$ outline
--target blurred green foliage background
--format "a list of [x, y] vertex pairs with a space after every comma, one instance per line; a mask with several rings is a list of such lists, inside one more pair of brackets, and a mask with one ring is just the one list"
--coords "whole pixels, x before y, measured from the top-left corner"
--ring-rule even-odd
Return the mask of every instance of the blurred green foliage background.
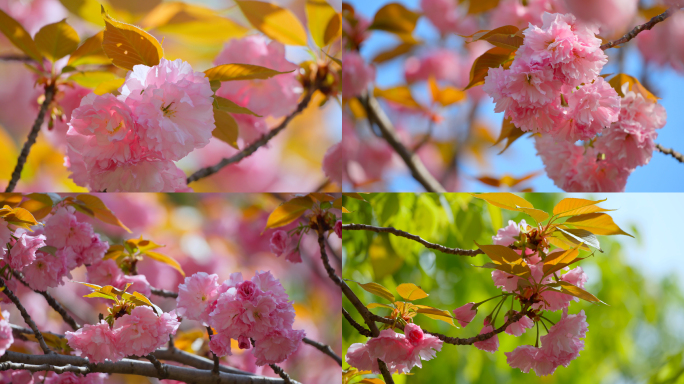
[[[509, 367], [504, 354], [523, 344], [535, 344], [535, 330], [530, 330], [520, 338], [503, 333], [499, 335], [500, 347], [493, 355], [470, 346], [456, 346], [445, 343], [435, 359], [423, 362], [423, 369], [414, 368], [410, 375], [394, 376], [395, 383], [627, 383], [684, 384], [684, 293], [674, 274], [661, 278], [645, 276], [640, 269], [627, 264], [620, 236], [598, 236], [605, 253], [598, 253], [579, 264], [589, 276], [585, 288], [609, 305], [593, 305], [584, 301], [571, 303], [569, 314], [585, 310], [589, 327], [583, 352], [568, 368], [561, 367], [551, 376], [541, 377]], [[487, 262], [486, 256], [467, 257], [448, 255], [430, 250], [411, 240], [374, 232], [344, 230], [343, 241], [343, 277], [363, 283], [373, 281], [380, 283], [392, 291], [401, 283], [416, 283], [431, 296], [416, 302], [450, 311], [468, 302], [478, 302], [499, 294], [491, 279], [491, 270], [472, 267]], [[366, 194], [367, 203], [346, 197], [343, 205], [351, 212], [343, 215], [343, 223], [358, 223], [394, 227], [420, 236], [429, 241], [451, 247], [476, 249], [475, 242], [491, 245], [491, 237], [510, 220], [518, 222], [523, 219], [534, 226], [534, 220], [526, 214], [499, 209], [467, 194], [405, 194]], [[496, 299], [481, 306], [478, 315], [468, 327], [460, 329], [419, 314], [413, 321], [423, 328], [456, 337], [470, 337], [480, 332], [484, 318], [495, 305]], [[532, 193], [521, 195], [537, 208], [550, 212], [555, 204], [565, 197], [579, 197], [568, 194], [549, 194]], [[343, 328], [344, 353], [350, 344], [368, 340], [344, 321]], [[365, 304], [384, 301], [351, 283], [351, 287]], [[620, 226], [639, 239], [639, 223], [616, 222]], [[347, 299], [342, 304], [359, 322], [364, 323]], [[387, 315], [387, 309], [372, 309], [376, 314]], [[555, 322], [561, 317], [559, 311], [549, 315]], [[609, 198], [599, 206], [611, 209]], [[643, 257], [657, 259], [646, 252]], [[659, 198], [656, 193], [646, 198]]]

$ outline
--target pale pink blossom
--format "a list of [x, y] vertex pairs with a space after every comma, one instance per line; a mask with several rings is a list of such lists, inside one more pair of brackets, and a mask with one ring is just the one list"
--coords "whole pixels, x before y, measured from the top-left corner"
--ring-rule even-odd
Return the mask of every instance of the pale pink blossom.
[[473, 309], [474, 303], [470, 302], [454, 310], [453, 311], [455, 317], [459, 324], [463, 327], [467, 326], [473, 319], [477, 313], [477, 308]]
[[255, 283], [260, 290], [264, 292], [268, 292], [278, 301], [283, 302], [287, 302], [289, 298], [284, 288], [278, 279], [273, 276], [270, 271], [257, 271], [251, 281]]
[[151, 151], [156, 152], [161, 159], [178, 160], [184, 157], [193, 150], [207, 145], [215, 127], [212, 105], [212, 91], [207, 77], [201, 72], [194, 72], [190, 64], [179, 59], [171, 61], [162, 58], [159, 64], [152, 67], [137, 65], [128, 73], [119, 98], [125, 101], [132, 108], [139, 126], [138, 134], [141, 145]]
[[231, 350], [231, 338], [224, 333], [218, 333], [213, 335], [212, 334], [209, 345], [211, 351], [217, 356], [221, 356], [232, 355]]
[[0, 220], [0, 252], [2, 252], [2, 256], [4, 256], [7, 248], [7, 244], [9, 243], [12, 238], [12, 231], [10, 230], [6, 221], [2, 220], [1, 222]]
[[413, 346], [409, 343], [404, 334], [398, 333], [390, 329], [380, 331], [379, 337], [371, 338], [366, 344], [373, 362], [374, 372], [380, 372], [377, 368], [377, 360], [378, 358], [385, 362], [390, 372], [398, 371], [401, 373], [408, 373], [411, 369], [408, 365]]
[[178, 286], [177, 308], [176, 309], [178, 315], [193, 320], [198, 320], [208, 324], [210, 311], [214, 302], [218, 296], [218, 275], [214, 274], [208, 274], [204, 272], [199, 272], [187, 277], [186, 276], [184, 283]]
[[83, 376], [78, 376], [71, 372], [67, 372], [60, 374], [56, 374], [53, 372], [49, 372], [48, 376], [45, 378], [44, 383], [47, 384], [103, 384], [108, 375], [104, 373], [89, 373]]
[[[532, 328], [534, 326], [534, 322], [527, 316], [523, 316], [520, 320], [511, 324], [506, 328], [505, 332], [512, 335], [516, 336], [520, 336], [524, 333], [526, 329]], [[504, 316], [504, 322], [508, 322], [508, 316]]]
[[334, 226], [334, 231], [339, 238], [342, 239], [342, 225], [343, 225], [341, 220], [337, 220]]
[[22, 232], [19, 234], [17, 230], [14, 235], [17, 236], [17, 240], [13, 244], [8, 256], [11, 268], [17, 271], [30, 264], [36, 259], [36, 251], [40, 248], [46, 246], [45, 241], [46, 237], [43, 235], [30, 236], [27, 232]]
[[107, 259], [94, 264], [89, 265], [87, 268], [86, 280], [90, 283], [102, 286], [110, 285], [118, 288], [124, 286], [125, 286], [124, 275], [114, 259]]
[[150, 160], [142, 159], [142, 160], [119, 164], [111, 162], [105, 163], [99, 163], [91, 170], [89, 175], [90, 179], [89, 186], [91, 190], [113, 192], [184, 192], [188, 190], [185, 173], [176, 166], [172, 161], [162, 160]]
[[40, 251], [36, 253], [36, 259], [29, 265], [25, 267], [22, 271], [26, 281], [33, 290], [45, 291], [49, 287], [56, 287], [65, 283], [61, 280], [65, 276], [69, 276], [69, 271], [67, 268], [67, 261], [64, 252], [58, 252], [54, 255]]
[[330, 147], [326, 152], [323, 159], [322, 166], [323, 171], [329, 180], [340, 186], [342, 185], [343, 174], [346, 163], [345, 149], [341, 142]]
[[[473, 345], [477, 348], [484, 351], [488, 352], [493, 353], [497, 351], [499, 346], [499, 342], [498, 335], [494, 334], [492, 337], [483, 341], [475, 342]], [[484, 326], [479, 334], [485, 334], [493, 331], [494, 330], [493, 326], [489, 322], [489, 321], [485, 319]]]
[[544, 12], [553, 13], [568, 13], [564, 0], [530, 0], [526, 1], [526, 6], [522, 4], [520, 0], [502, 0], [498, 6], [491, 11], [490, 29], [494, 29], [506, 25], [513, 25], [521, 29], [527, 28], [530, 23], [536, 26], [542, 26], [542, 21], [541, 17]]
[[507, 226], [498, 230], [496, 235], [492, 236], [492, 240], [493, 244], [498, 245], [508, 246], [519, 240], [518, 238], [521, 232], [520, 228], [527, 228], [527, 223], [523, 218], [519, 224], [512, 220], [509, 220]]
[[458, 7], [458, 2], [449, 0], [421, 0], [420, 6], [428, 20], [435, 26], [440, 33], [444, 35], [449, 33], [464, 34], [470, 34], [476, 32], [477, 28], [477, 22], [473, 17], [466, 14], [466, 10]]
[[131, 293], [136, 292], [140, 293], [146, 296], [151, 296], [151, 288], [149, 283], [145, 275], [140, 274], [138, 275], [123, 275], [123, 285], [117, 288], [124, 289], [128, 283], [130, 285], [127, 291]]
[[2, 318], [0, 321], [0, 355], [4, 354], [6, 350], [10, 348], [14, 341], [12, 330], [9, 321], [10, 314], [9, 311], [3, 310], [1, 314], [2, 314]]
[[343, 55], [342, 84], [342, 93], [344, 98], [352, 98], [360, 95], [368, 89], [369, 84], [375, 80], [376, 71], [372, 65], [366, 64], [364, 60], [358, 52], [354, 51], [345, 51]]
[[563, 127], [558, 130], [558, 135], [564, 135], [569, 142], [575, 142], [578, 140], [589, 140], [593, 138], [605, 128], [609, 127], [613, 122], [617, 121], [620, 110], [620, 99], [615, 90], [602, 78], [598, 77], [593, 83], [584, 85], [578, 89], [566, 92], [565, 96], [570, 109], [569, 115], [573, 117]]
[[406, 59], [404, 63], [404, 74], [407, 82], [412, 83], [418, 81], [427, 81], [431, 76], [437, 81], [443, 80], [456, 85], [456, 84], [465, 86], [467, 84], [461, 84], [461, 72], [465, 69], [460, 56], [452, 50], [448, 49], [438, 49], [420, 57], [413, 56]]
[[45, 228], [46, 243], [57, 248], [71, 247], [77, 250], [81, 250], [88, 247], [92, 244], [93, 231], [92, 226], [88, 223], [78, 221], [75, 215], [75, 209], [72, 207], [59, 207], [51, 217], [46, 221]]
[[578, 19], [588, 23], [595, 23], [600, 27], [600, 31], [603, 36], [616, 38], [624, 34], [633, 24], [634, 18], [637, 14], [638, 0], [564, 0], [564, 3], [570, 13], [577, 17]]
[[101, 241], [99, 234], [94, 234], [91, 239], [91, 244], [87, 247], [81, 251], [78, 261], [79, 264], [84, 264], [89, 265], [93, 264], [102, 260], [105, 254], [109, 250], [109, 245], [107, 241]]
[[259, 115], [265, 116], [282, 117], [292, 112], [296, 107], [303, 90], [295, 71], [299, 67], [285, 59], [285, 46], [277, 41], [267, 42], [266, 38], [260, 35], [252, 35], [241, 39], [230, 40], [214, 61], [215, 65], [236, 63], [257, 65], [282, 72], [290, 72], [277, 75], [269, 79], [261, 80], [248, 80], [224, 82], [216, 94], [249, 109]]
[[164, 313], [158, 317], [155, 313], [153, 309], [147, 306], [136, 306], [129, 315], [125, 315], [115, 321], [114, 326], [119, 332], [119, 351], [125, 355], [131, 355], [144, 356], [154, 351], [158, 348], [168, 343], [169, 335], [174, 335], [180, 323], [177, 319], [175, 313]]
[[118, 342], [118, 330], [111, 330], [107, 321], [101, 320], [99, 324], [93, 325], [87, 324], [82, 328], [74, 332], [66, 332], [65, 336], [70, 347], [75, 350], [76, 355], [88, 358], [91, 363], [99, 363], [103, 362], [107, 359], [111, 361], [118, 361], [125, 357], [119, 349]]
[[257, 359], [256, 365], [261, 366], [267, 364], [275, 364], [283, 361], [296, 351], [305, 334], [304, 330], [282, 330], [276, 329], [255, 342], [254, 354]]

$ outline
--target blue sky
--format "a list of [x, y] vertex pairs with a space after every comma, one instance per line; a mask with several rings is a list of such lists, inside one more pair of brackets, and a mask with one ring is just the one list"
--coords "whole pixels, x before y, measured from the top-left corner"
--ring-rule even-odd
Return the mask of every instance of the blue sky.
[[[684, 124], [684, 111], [681, 107], [681, 93], [684, 88], [684, 76], [668, 68], [650, 69], [649, 79], [662, 98], [660, 102], [666, 109], [668, 117], [666, 126], [659, 131], [657, 142], [684, 153], [684, 133], [680, 127]], [[667, 192], [684, 191], [684, 166], [672, 158], [655, 152], [649, 165], [637, 168], [631, 175], [626, 186], [626, 192]], [[484, 173], [500, 176], [507, 173], [517, 177], [543, 169], [543, 165], [534, 148], [532, 140], [524, 138], [515, 143], [506, 153], [500, 156], [492, 156], [491, 168]], [[404, 81], [403, 72], [403, 59], [398, 59], [378, 67], [377, 84], [382, 87], [399, 84]], [[366, 58], [371, 58], [378, 52], [394, 46], [398, 40], [388, 34], [376, 32], [363, 48], [362, 53]], [[422, 187], [403, 170], [392, 173], [389, 187], [391, 191], [422, 191]], [[642, 71], [642, 59], [635, 45], [628, 44], [623, 49], [627, 50], [624, 71], [638, 78]], [[485, 97], [478, 110], [479, 118], [489, 122], [490, 127], [496, 127], [496, 136], [504, 115], [494, 113], [491, 98]], [[391, 1], [348, 0], [357, 11], [369, 18], [380, 8]], [[437, 40], [437, 33], [425, 18], [420, 19], [415, 35], [428, 42]], [[539, 192], [549, 192], [560, 191], [544, 173], [533, 180], [529, 185]], [[463, 185], [464, 190], [490, 191], [494, 189], [478, 182], [467, 179]], [[461, 173], [470, 176], [478, 176], [482, 174], [473, 164], [463, 163]], [[411, 9], [419, 9], [419, 0], [398, 0]], [[617, 67], [609, 62], [602, 73], [617, 73]], [[460, 38], [455, 37], [446, 44], [457, 45]]]

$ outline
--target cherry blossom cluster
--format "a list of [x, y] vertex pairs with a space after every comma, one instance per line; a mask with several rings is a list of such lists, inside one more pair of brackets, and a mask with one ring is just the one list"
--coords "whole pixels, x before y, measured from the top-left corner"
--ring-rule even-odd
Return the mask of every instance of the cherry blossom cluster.
[[123, 272], [114, 259], [106, 259], [87, 266], [87, 275], [86, 273], [87, 282], [102, 286], [110, 285], [118, 289], [122, 290], [129, 284], [128, 292], [138, 292], [146, 296], [151, 295], [151, 288], [149, 283], [144, 274], [128, 275]]
[[180, 323], [174, 311], [157, 315], [150, 306], [135, 306], [134, 308], [122, 311], [123, 315], [116, 318], [112, 326], [103, 319], [99, 324], [92, 325], [88, 324], [75, 332], [66, 332], [66, 336], [69, 346], [74, 350], [76, 355], [87, 358], [94, 363], [99, 363], [108, 360], [115, 362], [129, 356], [146, 356], [167, 343], [170, 335], [174, 335]]
[[443, 342], [434, 336], [424, 333], [418, 324], [409, 323], [404, 328], [404, 333], [399, 333], [391, 329], [382, 330], [378, 337], [372, 338], [366, 343], [355, 343], [348, 347], [346, 361], [352, 366], [360, 370], [368, 370], [377, 374], [381, 373], [378, 364], [378, 358], [385, 362], [390, 372], [408, 373], [415, 366], [422, 368], [422, 360], [431, 360], [436, 356], [436, 352], [441, 351]]
[[[550, 289], [537, 292], [532, 287], [539, 284], [548, 284], [554, 282], [552, 274], [543, 278], [543, 262], [536, 250], [526, 249], [524, 258], [531, 271], [528, 287], [522, 291], [521, 302], [525, 300], [532, 303], [529, 308], [537, 312], [563, 310], [562, 319], [548, 329], [548, 334], [541, 337], [542, 346], [538, 347], [526, 345], [517, 347], [514, 351], [506, 353], [508, 364], [514, 368], [518, 368], [527, 373], [532, 368], [539, 377], [551, 374], [561, 365], [567, 367], [571, 361], [577, 358], [585, 343], [581, 339], [585, 337], [588, 325], [584, 311], [574, 315], [567, 315], [570, 302], [580, 300], [575, 297]], [[519, 224], [509, 220], [508, 226], [501, 229], [492, 238], [495, 245], [511, 246], [532, 229], [523, 219]], [[491, 275], [496, 286], [506, 293], [512, 293], [519, 290], [521, 277], [510, 274], [496, 269]], [[566, 267], [554, 274], [561, 280], [583, 289], [588, 277], [580, 267], [572, 268]], [[456, 319], [462, 327], [467, 326], [477, 314], [477, 307], [482, 303], [468, 303], [452, 311]], [[532, 328], [539, 319], [532, 319], [526, 315], [504, 329], [506, 333], [515, 336], [520, 336], [528, 329]], [[499, 346], [498, 334], [488, 339], [474, 343], [476, 348], [493, 353], [497, 351]], [[492, 332], [494, 328], [488, 315], [480, 334]], [[511, 311], [505, 315], [505, 321], [516, 312]], [[517, 250], [520, 255], [523, 251]]]
[[68, 149], [65, 163], [72, 173], [71, 177], [76, 184], [98, 191], [145, 191], [149, 192], [170, 191], [182, 192], [187, 190], [186, 175], [173, 163], [186, 156], [193, 150], [207, 145], [215, 128], [212, 101], [213, 91], [204, 73], [194, 71], [188, 63], [181, 60], [169, 61], [162, 58], [157, 66], [136, 65], [127, 75], [119, 96], [89, 94], [81, 100], [80, 106], [73, 111], [67, 134]]
[[45, 372], [45, 371], [33, 373], [27, 370], [7, 370], [0, 373], [0, 383], [5, 384], [9, 384], [13, 383], [18, 384], [97, 384], [103, 384], [108, 375], [104, 373], [89, 373], [85, 375], [77, 375], [71, 372], [67, 372], [59, 374], [52, 372]]
[[[109, 247], [107, 242], [101, 240], [99, 235], [94, 232], [91, 224], [79, 221], [75, 214], [75, 208], [68, 206], [60, 206], [46, 221], [44, 227], [36, 227], [32, 233], [19, 227], [7, 240], [4, 233], [0, 233], [0, 241], [9, 246], [2, 248], [2, 260], [15, 271], [22, 273], [26, 281], [32, 289], [44, 291], [49, 287], [56, 287], [64, 284], [63, 277], [71, 278], [70, 271], [82, 265], [89, 265], [101, 261]], [[5, 232], [6, 226], [0, 224], [0, 232]], [[13, 280], [8, 280], [7, 284], [14, 284]]]
[[482, 89], [494, 99], [496, 112], [504, 112], [514, 125], [524, 131], [551, 135], [556, 138], [574, 142], [578, 140], [590, 140], [619, 118], [620, 100], [616, 91], [599, 75], [608, 58], [600, 47], [602, 41], [597, 38], [598, 28], [589, 24], [578, 22], [572, 14], [557, 14], [544, 13], [542, 28], [532, 25], [524, 31], [524, 44], [516, 51], [515, 58], [508, 69], [502, 67], [490, 69]]
[[[294, 263], [301, 263], [302, 261], [300, 250], [301, 237], [303, 233], [302, 228], [297, 228], [291, 231], [278, 230], [273, 233], [270, 240], [270, 249], [277, 257], [284, 256], [287, 261]], [[340, 239], [342, 238], [342, 220], [337, 220], [334, 225], [333, 230]]]
[[186, 278], [184, 283], [179, 286], [176, 311], [179, 315], [192, 320], [200, 321], [216, 330], [210, 339], [210, 349], [217, 356], [231, 355], [231, 339], [237, 340], [240, 349], [251, 349], [254, 342], [253, 352], [258, 366], [282, 362], [296, 350], [305, 334], [303, 330], [296, 330], [292, 328], [295, 316], [295, 311], [293, 305], [280, 282], [269, 272], [257, 272], [251, 280], [244, 280], [241, 273], [233, 273], [228, 280], [219, 285], [217, 275], [200, 272]]
[[547, 137], [537, 138], [535, 144], [539, 155], [545, 165], [547, 173], [557, 186], [567, 191], [595, 191], [618, 192], [624, 191], [628, 176], [638, 167], [648, 164], [655, 149], [655, 140], [658, 135], [657, 130], [665, 125], [667, 116], [664, 107], [653, 100], [649, 100], [641, 94], [628, 89], [630, 84], [624, 83], [621, 90], [625, 96], [621, 98], [619, 119], [608, 128], [594, 141], [585, 147]]

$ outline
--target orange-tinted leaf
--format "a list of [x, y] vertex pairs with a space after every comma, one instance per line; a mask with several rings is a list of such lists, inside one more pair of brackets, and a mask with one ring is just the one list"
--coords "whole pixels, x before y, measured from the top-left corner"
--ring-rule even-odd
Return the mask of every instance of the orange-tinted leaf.
[[40, 220], [47, 216], [52, 210], [54, 202], [50, 196], [46, 194], [38, 193], [33, 193], [26, 196], [27, 200], [20, 204], [20, 208], [21, 207], [31, 212], [36, 220]]
[[515, 51], [506, 48], [498, 47], [494, 47], [477, 58], [474, 62], [470, 72], [470, 79], [469, 83], [464, 90], [466, 90], [472, 87], [483, 83], [488, 73], [489, 68], [498, 68], [499, 66], [509, 64], [513, 59]]
[[657, 102], [659, 98], [654, 95], [643, 86], [635, 77], [622, 73], [618, 74], [609, 81], [608, 82], [617, 92], [623, 98], [625, 95], [622, 89], [623, 84], [628, 84], [627, 91], [633, 91], [638, 94], [641, 94], [644, 98], [653, 102]]
[[394, 296], [388, 289], [381, 285], [377, 283], [373, 282], [365, 283], [361, 283], [354, 281], [356, 283], [363, 289], [368, 292], [385, 299], [391, 302], [394, 302]]
[[307, 33], [297, 17], [289, 10], [267, 2], [257, 1], [234, 0], [252, 26], [254, 27], [272, 39], [287, 45], [294, 45], [307, 46]]
[[113, 225], [118, 226], [130, 233], [131, 232], [106, 206], [97, 196], [85, 194], [81, 194], [76, 197], [76, 199], [84, 203], [87, 208], [93, 212], [94, 217], [106, 223]]
[[476, 14], [488, 11], [497, 7], [499, 3], [499, 0], [470, 0], [469, 3], [468, 14]]
[[103, 37], [102, 47], [105, 53], [112, 61], [115, 66], [128, 70], [132, 70], [135, 65], [142, 64], [148, 66], [154, 66], [159, 64], [160, 60], [163, 56], [163, 50], [160, 44], [153, 36], [141, 29], [135, 26], [117, 21], [111, 18], [102, 7], [101, 10], [102, 16], [105, 22], [105, 29]]
[[423, 107], [414, 99], [408, 86], [398, 86], [386, 89], [374, 88], [374, 96], [376, 97], [383, 98], [387, 100], [409, 108], [422, 109]]
[[178, 271], [182, 276], [186, 276], [182, 268], [178, 262], [172, 258], [168, 256], [156, 252], [150, 251], [143, 251], [142, 253], [147, 256], [155, 260], [166, 264], [172, 267]]
[[518, 128], [512, 123], [510, 118], [505, 118], [502, 124], [502, 128], [499, 137], [493, 146], [501, 142], [505, 139], [507, 139], [506, 145], [499, 154], [501, 154], [514, 142], [519, 138], [525, 134], [522, 130]]
[[281, 227], [294, 221], [304, 214], [305, 211], [313, 206], [313, 200], [307, 196], [297, 197], [283, 203], [272, 212], [269, 217], [265, 229]]
[[404, 42], [388, 50], [383, 51], [376, 55], [372, 60], [372, 62], [377, 64], [385, 62], [405, 54], [411, 51], [416, 45], [415, 43]]
[[598, 235], [615, 235], [620, 234], [635, 237], [625, 232], [616, 225], [610, 215], [603, 213], [590, 213], [571, 217], [564, 222], [577, 228], [584, 229]]
[[42, 62], [42, 56], [35, 42], [21, 24], [14, 19], [2, 10], [0, 8], [0, 30], [14, 45], [25, 53], [34, 60], [38, 62]]
[[420, 17], [420, 14], [409, 10], [406, 7], [399, 3], [390, 3], [379, 9], [375, 15], [372, 23], [368, 29], [382, 30], [400, 35], [404, 35], [411, 34], [415, 28], [417, 22]]
[[521, 256], [512, 249], [508, 247], [501, 245], [497, 245], [493, 244], [489, 245], [482, 245], [475, 243], [495, 264], [520, 264], [525, 263]]
[[215, 128], [211, 135], [228, 144], [234, 148], [239, 149], [237, 141], [239, 134], [239, 128], [237, 123], [233, 117], [227, 112], [214, 108], [213, 110], [215, 122]]
[[412, 283], [404, 283], [399, 285], [396, 289], [398, 294], [403, 298], [410, 301], [417, 300], [428, 297], [429, 295], [416, 285]]
[[261, 66], [246, 64], [224, 64], [203, 71], [209, 80], [229, 81], [263, 79], [267, 79], [279, 74], [289, 73], [293, 71], [281, 72]]
[[522, 211], [518, 208], [534, 208], [532, 204], [523, 198], [511, 193], [504, 192], [502, 193], [490, 193], [470, 194], [479, 199], [484, 200], [493, 205], [504, 209], [516, 211]]
[[593, 205], [607, 200], [605, 199], [596, 201], [577, 198], [565, 198], [553, 207], [553, 214], [560, 217], [574, 216], [589, 213], [593, 213], [607, 211], [611, 211]]
[[[309, 31], [314, 41], [318, 47], [324, 47], [327, 45], [326, 41], [326, 32], [331, 20], [338, 20], [338, 14], [332, 6], [330, 6], [326, 0], [307, 0], [305, 7]], [[338, 24], [336, 29], [339, 30], [342, 23]], [[332, 39], [330, 37], [327, 40], [329, 43]]]
[[561, 292], [568, 294], [593, 303], [598, 303], [607, 304], [602, 301], [592, 294], [578, 287], [564, 281], [560, 281], [559, 283], [561, 287]]

